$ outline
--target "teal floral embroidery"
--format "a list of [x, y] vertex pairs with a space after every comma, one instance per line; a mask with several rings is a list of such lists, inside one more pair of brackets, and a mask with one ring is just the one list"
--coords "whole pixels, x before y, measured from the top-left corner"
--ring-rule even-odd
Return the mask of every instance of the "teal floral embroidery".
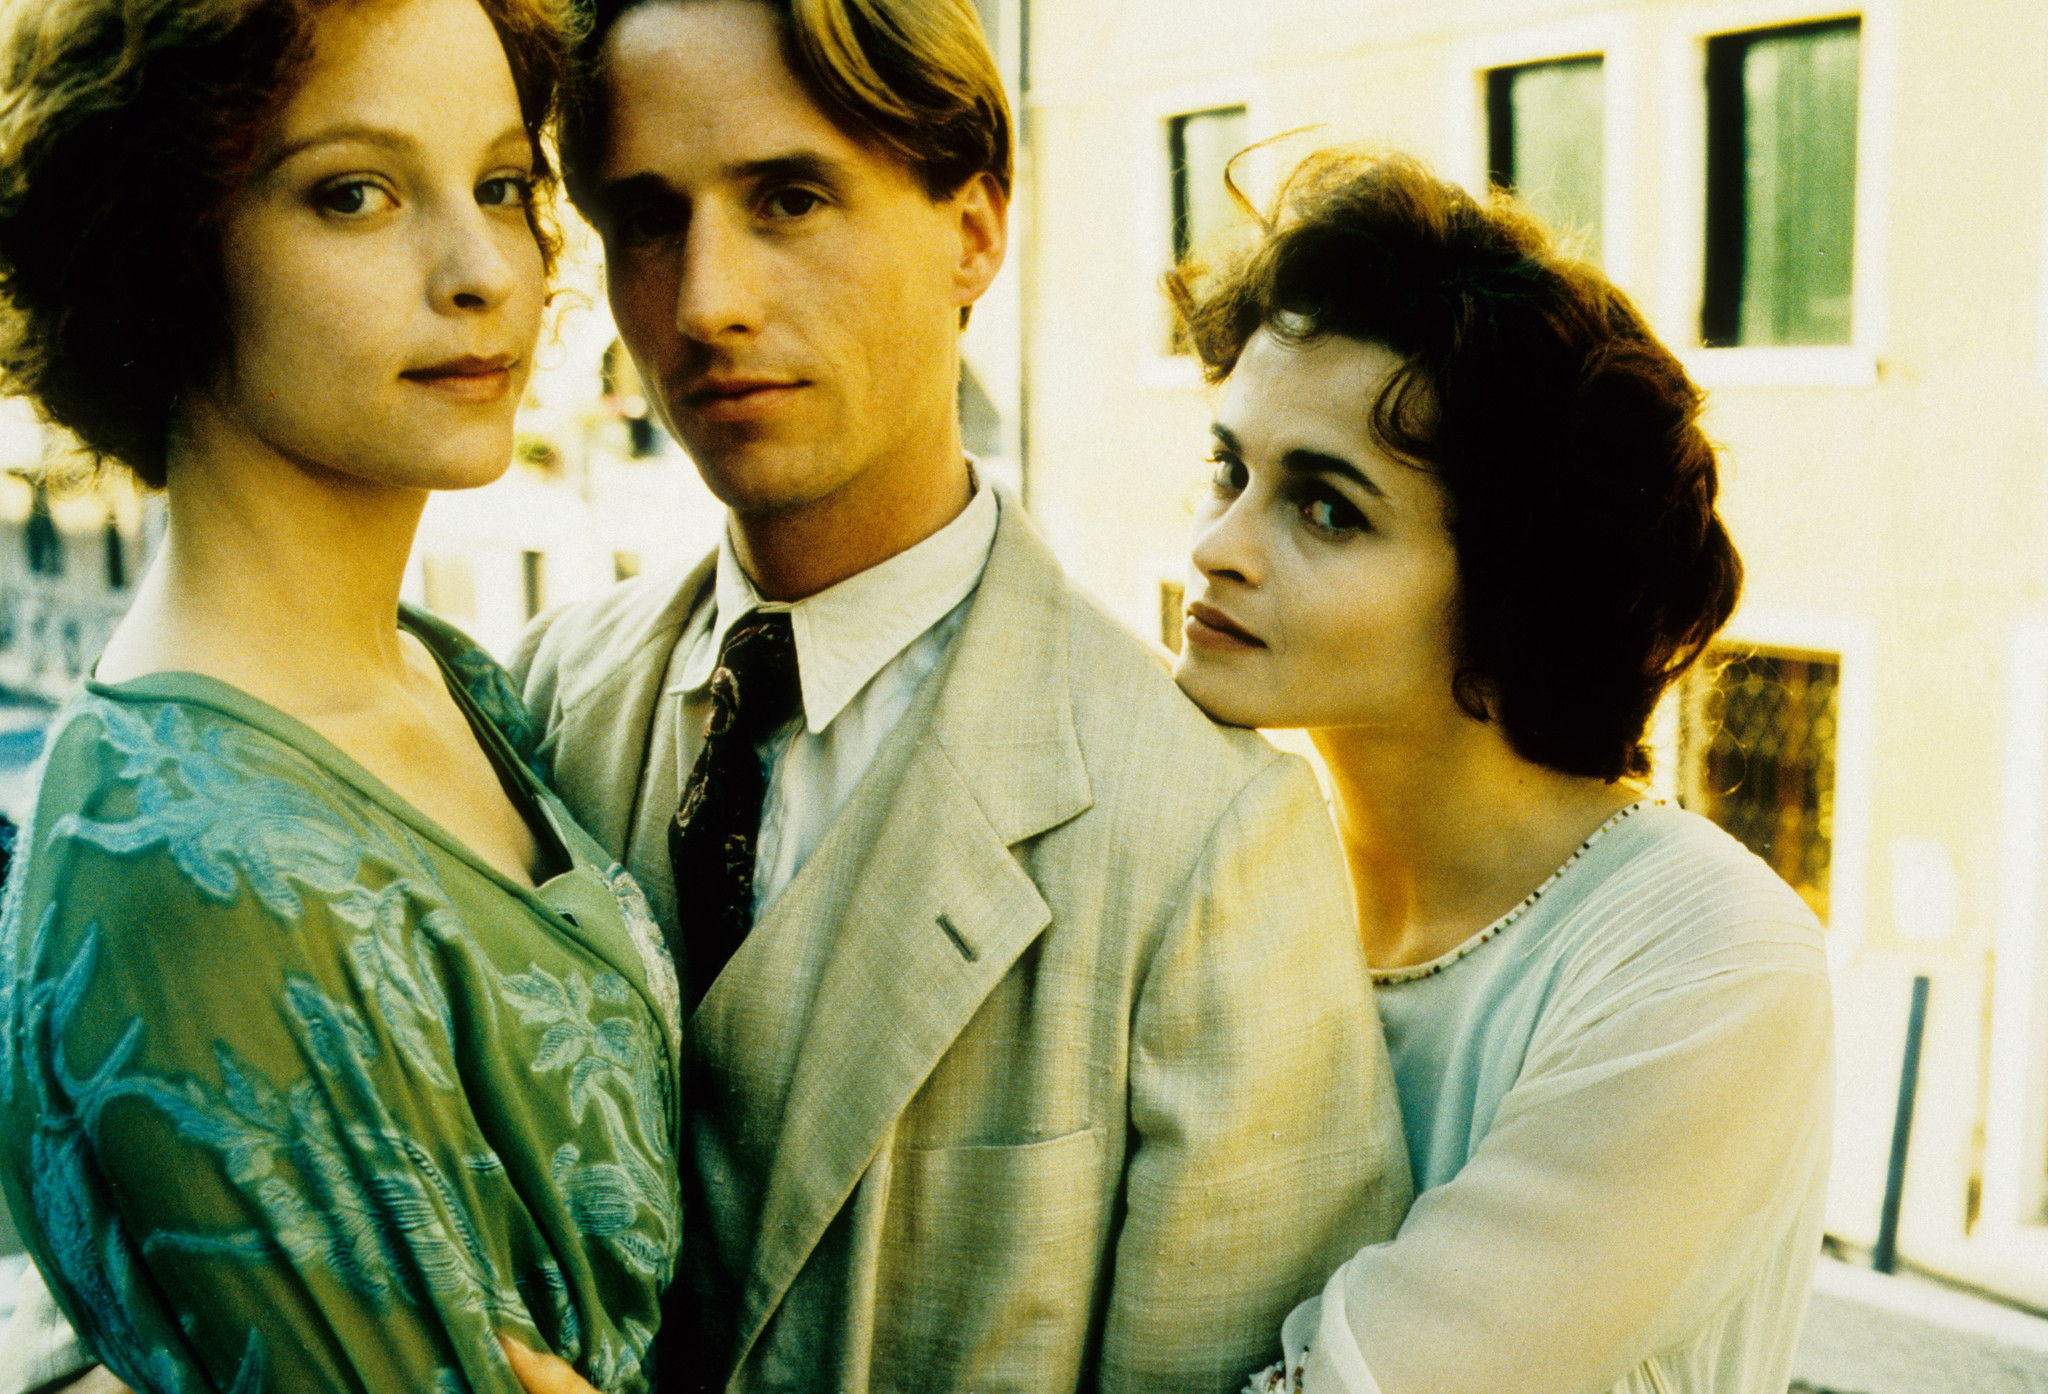
[[[656, 1294], [671, 1273], [680, 1227], [668, 1101], [671, 1055], [640, 997], [619, 973], [497, 969], [443, 883], [430, 849], [397, 819], [379, 816], [309, 756], [259, 729], [172, 701], [130, 704], [86, 697], [68, 718], [88, 731], [89, 789], [15, 868], [0, 904], [0, 1104], [27, 1142], [0, 1145], [30, 1196], [46, 1263], [85, 1314], [86, 1335], [113, 1371], [144, 1387], [258, 1389], [292, 1384], [253, 1330], [242, 1347], [194, 1363], [189, 1327], [144, 1271], [155, 1256], [324, 1273], [373, 1313], [429, 1307], [476, 1323], [475, 1336], [532, 1325], [608, 1390], [643, 1384]], [[122, 1014], [109, 1043], [94, 1033], [108, 1018], [93, 998], [114, 953], [100, 920], [65, 921], [60, 891], [34, 906], [24, 891], [38, 857], [76, 858], [81, 848], [125, 862], [165, 857], [195, 897], [189, 916], [256, 906], [283, 936], [339, 936], [304, 960], [346, 988], [302, 970], [284, 970], [265, 1010], [276, 1012], [306, 1073], [284, 1076], [224, 1041], [179, 1069], [148, 1064], [152, 1023]], [[528, 1060], [533, 1101], [559, 1100], [560, 1121], [521, 1145], [544, 1163], [569, 1228], [548, 1241], [594, 1246], [640, 1280], [616, 1321], [589, 1323], [559, 1264], [525, 1244], [519, 1272], [493, 1258], [495, 1229], [523, 1204], [503, 1161], [467, 1122], [429, 1143], [388, 1102], [395, 1079], [417, 1107], [470, 1118], [462, 1042], [481, 1037], [495, 1060]], [[239, 1203], [195, 1219], [130, 1228], [104, 1169], [102, 1136], [114, 1105], [145, 1106], [217, 1165]], [[73, 1040], [101, 1040], [89, 1062], [71, 1058]], [[458, 1371], [438, 1370], [435, 1388], [467, 1389]], [[613, 876], [623, 915], [638, 891]]]
[[[621, 1151], [619, 1163], [582, 1163], [579, 1145], [565, 1142], [554, 1154], [550, 1169], [586, 1236], [610, 1244], [641, 1272], [665, 1282], [679, 1217], [675, 1198], [661, 1173], [647, 1164], [646, 1158], [667, 1152], [659, 1136], [665, 1113], [653, 1048], [642, 1021], [622, 1014], [597, 1019], [597, 1004], [630, 1002], [631, 987], [616, 974], [599, 974], [593, 981], [574, 974], [565, 981], [536, 967], [504, 979], [507, 997], [529, 1023], [545, 1027], [530, 1069], [537, 1075], [569, 1070], [568, 1099], [577, 1123], [593, 1103], [605, 1113], [608, 1134], [631, 1133], [642, 1146]], [[642, 1215], [650, 1215], [655, 1234], [644, 1232]]]
[[661, 1012], [671, 1048], [671, 1067], [679, 1067], [679, 1044], [682, 1030], [679, 987], [671, 956], [643, 892], [623, 866], [613, 862], [604, 874], [620, 907], [626, 928], [641, 959], [649, 990]]
[[11, 1027], [15, 1020], [17, 991], [27, 969], [21, 952], [22, 876], [8, 876], [0, 888], [0, 1106], [11, 1096], [16, 1058], [16, 1033]]
[[[53, 830], [52, 839], [77, 838], [113, 855], [131, 855], [161, 844], [174, 859], [181, 873], [210, 900], [230, 904], [246, 885], [283, 923], [296, 924], [305, 907], [295, 881], [366, 919], [369, 912], [354, 905], [369, 894], [354, 882], [364, 849], [359, 831], [338, 825], [335, 808], [298, 782], [274, 778], [250, 779], [251, 768], [274, 764], [289, 751], [258, 751], [251, 732], [215, 725], [198, 732], [185, 708], [170, 703], [158, 707], [154, 722], [122, 705], [92, 701], [86, 708], [100, 724], [103, 743], [127, 758], [115, 779], [135, 790], [134, 816], [116, 821], [95, 821], [75, 812], [61, 817]], [[310, 767], [301, 756], [291, 763]]]
[[510, 678], [493, 658], [457, 629], [428, 614], [406, 607], [403, 613], [412, 630], [431, 646], [478, 709], [504, 736], [515, 753], [545, 781], [550, 775], [537, 755], [541, 733], [530, 717]]

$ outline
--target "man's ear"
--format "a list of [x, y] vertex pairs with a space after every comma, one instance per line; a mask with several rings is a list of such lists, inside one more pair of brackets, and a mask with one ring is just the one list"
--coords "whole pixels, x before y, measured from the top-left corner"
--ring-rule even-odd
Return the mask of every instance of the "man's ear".
[[954, 274], [956, 303], [964, 308], [972, 305], [987, 290], [1003, 264], [1007, 243], [1008, 197], [991, 173], [981, 172], [971, 178], [949, 198], [960, 235], [960, 255]]

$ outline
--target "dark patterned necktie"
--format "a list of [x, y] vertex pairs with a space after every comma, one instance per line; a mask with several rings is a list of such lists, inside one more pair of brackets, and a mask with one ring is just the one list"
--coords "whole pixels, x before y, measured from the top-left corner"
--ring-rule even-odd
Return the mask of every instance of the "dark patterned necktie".
[[709, 684], [712, 708], [705, 727], [705, 742], [691, 770], [670, 829], [669, 841], [679, 923], [687, 958], [687, 992], [694, 1006], [748, 933], [751, 924], [754, 869], [766, 783], [756, 744], [787, 722], [801, 701], [797, 661], [789, 615], [781, 612], [750, 614], [728, 632]]

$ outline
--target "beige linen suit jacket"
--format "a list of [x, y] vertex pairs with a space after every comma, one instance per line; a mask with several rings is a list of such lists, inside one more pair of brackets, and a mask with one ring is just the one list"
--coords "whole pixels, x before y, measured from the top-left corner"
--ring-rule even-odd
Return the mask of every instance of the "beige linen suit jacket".
[[[686, 1164], [697, 1167], [685, 1300], [708, 1339], [712, 1381], [733, 1390], [1233, 1390], [1276, 1351], [1281, 1319], [1361, 1245], [1391, 1237], [1411, 1197], [1397, 1107], [1334, 834], [1311, 772], [1252, 734], [1213, 725], [1179, 693], [1155, 657], [1074, 590], [1013, 499], [1002, 496], [997, 539], [962, 630], [832, 827], [705, 995], [692, 1023]], [[541, 618], [513, 661], [564, 798], [674, 916], [665, 837], [679, 763], [693, 758], [704, 713], [662, 697], [679, 637], [705, 614], [710, 562]]]

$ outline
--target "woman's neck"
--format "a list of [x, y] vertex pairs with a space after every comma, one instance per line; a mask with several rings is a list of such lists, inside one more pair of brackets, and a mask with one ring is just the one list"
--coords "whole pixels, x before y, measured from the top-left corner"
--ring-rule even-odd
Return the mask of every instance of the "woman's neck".
[[379, 690], [405, 683], [409, 665], [394, 624], [400, 587], [425, 498], [424, 491], [371, 484], [291, 462], [274, 452], [199, 429], [173, 454], [167, 482], [167, 527], [163, 545], [138, 588], [136, 599], [100, 661], [96, 676], [112, 682], [156, 671], [193, 671], [221, 679], [301, 716], [342, 715], [374, 702]]
[[1496, 726], [1460, 718], [1452, 729], [1424, 735], [1337, 728], [1314, 731], [1312, 737], [1329, 770], [1360, 926], [1369, 961], [1376, 969], [1414, 966], [1447, 953], [1519, 903], [1613, 813], [1641, 795], [1636, 787], [1557, 773], [1517, 756]]

